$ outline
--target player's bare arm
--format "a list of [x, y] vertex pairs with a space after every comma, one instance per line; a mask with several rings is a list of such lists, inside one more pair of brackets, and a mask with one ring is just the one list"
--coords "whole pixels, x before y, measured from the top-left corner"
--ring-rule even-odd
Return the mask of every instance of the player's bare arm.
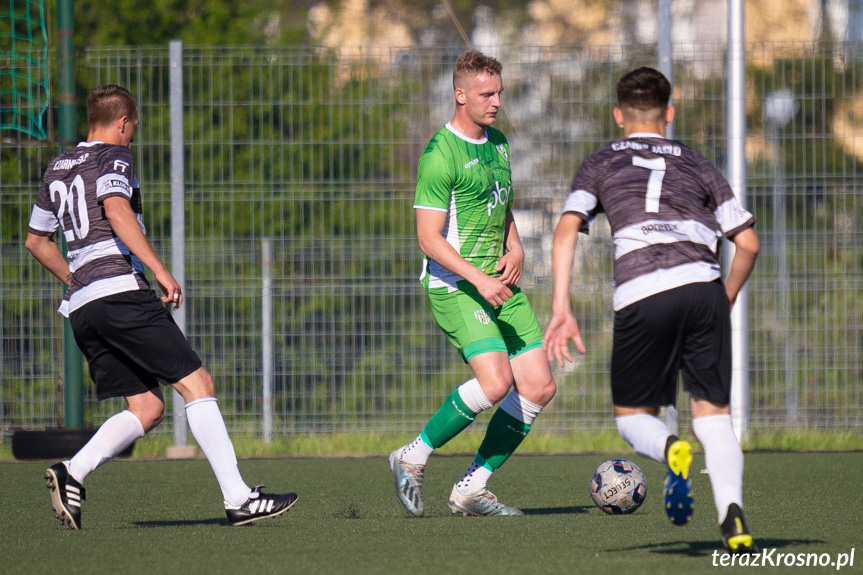
[[552, 258], [553, 290], [552, 316], [545, 331], [543, 343], [549, 362], [556, 361], [562, 367], [564, 360], [573, 361], [569, 348], [569, 339], [573, 340], [579, 353], [586, 353], [586, 349], [576, 320], [572, 312], [570, 296], [570, 286], [573, 261], [578, 234], [584, 221], [573, 213], [566, 213], [561, 216], [556, 228], [553, 241]]
[[739, 293], [749, 277], [754, 267], [760, 247], [758, 238], [753, 228], [749, 227], [735, 235], [731, 240], [735, 245], [735, 252], [730, 267], [729, 273], [725, 283], [726, 292], [730, 307], [733, 307]]
[[475, 286], [484, 299], [494, 306], [500, 305], [507, 301], [512, 296], [512, 292], [501, 279], [487, 275], [464, 259], [446, 240], [442, 234], [446, 222], [447, 212], [419, 208], [415, 210], [417, 221], [417, 235], [420, 248], [425, 255], [452, 272], [457, 274], [464, 278]]
[[112, 197], [106, 199], [103, 203], [106, 215], [115, 234], [142, 263], [153, 271], [160, 288], [163, 293], [161, 300], [165, 303], [174, 303], [174, 310], [179, 308], [183, 301], [181, 286], [160, 261], [143, 233], [129, 202], [125, 197]]
[[28, 233], [25, 243], [25, 246], [38, 262], [65, 284], [69, 285], [71, 280], [70, 269], [68, 263], [62, 254], [53, 238], [49, 236], [44, 236]]
[[504, 244], [506, 247], [506, 251], [495, 269], [502, 274], [498, 277], [503, 283], [509, 286], [513, 286], [517, 285], [523, 274], [525, 256], [512, 212], [508, 211], [506, 220]]

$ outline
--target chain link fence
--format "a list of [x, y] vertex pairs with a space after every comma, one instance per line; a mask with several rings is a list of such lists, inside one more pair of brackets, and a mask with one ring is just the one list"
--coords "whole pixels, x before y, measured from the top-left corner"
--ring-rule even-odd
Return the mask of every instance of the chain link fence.
[[[452, 116], [451, 68], [462, 49], [312, 49], [207, 47], [184, 49], [187, 329], [191, 342], [213, 374], [227, 424], [233, 433], [261, 433], [263, 240], [271, 241], [275, 432], [416, 431], [452, 389], [471, 374], [435, 326], [418, 279], [421, 256], [415, 239], [412, 204], [417, 160], [432, 134]], [[755, 214], [763, 251], [749, 285], [751, 429], [846, 429], [863, 427], [860, 386], [863, 339], [863, 202], [859, 188], [863, 155], [863, 54], [859, 45], [771, 44], [747, 46], [747, 206]], [[515, 215], [527, 252], [524, 287], [544, 324], [551, 309], [551, 234], [574, 172], [588, 154], [619, 133], [611, 118], [616, 80], [632, 68], [657, 62], [655, 46], [599, 46], [583, 50], [530, 47], [489, 49], [504, 65], [504, 113], [497, 124], [510, 139], [516, 195]], [[60, 149], [50, 140], [33, 142], [5, 132], [0, 147], [0, 423], [3, 433], [62, 425], [62, 324], [55, 312], [62, 290], [22, 247], [30, 211], [46, 164]], [[147, 233], [164, 262], [170, 259], [170, 141], [168, 48], [90, 48], [78, 61], [80, 102], [94, 86], [119, 82], [138, 97], [141, 123], [132, 146], [144, 195]], [[612, 429], [608, 379], [611, 337], [612, 246], [607, 225], [579, 241], [573, 294], [588, 353], [557, 373], [558, 395], [542, 416], [543, 431]], [[674, 136], [725, 167], [725, 47], [721, 45], [675, 45]], [[118, 400], [99, 403], [85, 375], [85, 424], [97, 425], [123, 405]]]

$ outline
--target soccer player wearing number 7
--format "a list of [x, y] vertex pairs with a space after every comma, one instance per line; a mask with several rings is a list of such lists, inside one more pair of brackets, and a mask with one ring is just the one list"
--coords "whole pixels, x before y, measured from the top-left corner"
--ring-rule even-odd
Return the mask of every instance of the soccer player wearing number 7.
[[486, 486], [488, 480], [521, 443], [541, 409], [552, 399], [556, 389], [548, 362], [542, 350], [542, 330], [527, 299], [517, 286], [523, 271], [524, 255], [512, 213], [513, 193], [508, 142], [501, 132], [491, 127], [500, 108], [502, 91], [501, 66], [498, 61], [471, 49], [458, 59], [453, 76], [455, 114], [433, 137], [419, 160], [415, 203], [418, 242], [425, 256], [421, 280], [427, 291], [433, 315], [446, 336], [476, 376], [452, 391], [413, 442], [392, 452], [389, 459], [398, 499], [411, 515], [423, 516], [424, 508], [421, 491], [424, 468], [430, 454], [470, 425], [478, 414], [502, 402], [491, 419], [477, 455], [460, 481], [454, 484], [447, 504], [453, 513], [467, 515], [524, 515], [519, 509], [502, 504]]
[[[272, 495], [248, 487], [240, 475], [235, 454], [215, 397], [213, 380], [163, 304], [171, 304], [176, 311], [184, 301], [181, 286], [162, 264], [146, 238], [142, 214], [142, 200], [130, 147], [139, 120], [136, 100], [127, 90], [114, 84], [98, 88], [87, 97], [88, 139], [49, 162], [30, 220], [26, 246], [33, 256], [68, 287], [58, 312], [69, 318], [77, 343], [86, 358], [99, 400], [124, 396], [128, 408], [105, 421], [89, 442], [70, 460], [52, 465], [45, 473], [55, 515], [65, 529], [81, 529], [81, 502], [85, 499], [84, 480], [92, 472], [163, 421], [164, 401], [159, 382], [171, 385], [183, 397], [190, 430], [209, 461], [220, 486], [228, 519], [234, 526], [285, 513], [298, 500], [295, 493]], [[69, 245], [68, 264], [52, 238], [59, 227]], [[161, 290], [161, 299], [150, 287], [145, 277], [145, 266], [152, 270]]]
[[[674, 108], [668, 104], [672, 86], [659, 71], [642, 67], [625, 75], [617, 85], [618, 106], [612, 113], [624, 136], [587, 157], [576, 174], [553, 238], [553, 310], [543, 343], [550, 361], [572, 360], [568, 345], [571, 339], [580, 353], [587, 352], [571, 308], [570, 284], [574, 252], [579, 231], [587, 233], [595, 215], [604, 211], [611, 228], [615, 250], [614, 318], [611, 381], [614, 414], [619, 432], [638, 454], [668, 464], [665, 494], [666, 512], [674, 524], [683, 525], [693, 516], [690, 483], [691, 448], [687, 442], [677, 438], [657, 416], [660, 406], [677, 403], [679, 371], [690, 397], [694, 433], [703, 446], [724, 544], [733, 552], [748, 552], [755, 547], [742, 515], [743, 454], [732, 428], [730, 413], [731, 350], [730, 309], [753, 269], [759, 248], [752, 215], [740, 205], [723, 175], [706, 159], [683, 144], [665, 139], [665, 128], [674, 118]], [[724, 234], [736, 245], [726, 282], [720, 279], [719, 242]]]

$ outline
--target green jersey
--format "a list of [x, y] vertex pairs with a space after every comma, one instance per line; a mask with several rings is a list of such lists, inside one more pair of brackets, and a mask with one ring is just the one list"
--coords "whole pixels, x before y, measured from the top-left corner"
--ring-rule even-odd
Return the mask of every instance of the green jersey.
[[[500, 275], [495, 269], [504, 253], [504, 237], [507, 214], [513, 203], [508, 141], [501, 132], [491, 127], [486, 128], [486, 137], [480, 140], [471, 139], [458, 133], [448, 124], [435, 133], [419, 161], [414, 208], [437, 210], [448, 213], [442, 234], [458, 253], [470, 263], [489, 275]], [[421, 281], [426, 288], [446, 287], [456, 290], [456, 282], [465, 279], [426, 257], [423, 262]]]

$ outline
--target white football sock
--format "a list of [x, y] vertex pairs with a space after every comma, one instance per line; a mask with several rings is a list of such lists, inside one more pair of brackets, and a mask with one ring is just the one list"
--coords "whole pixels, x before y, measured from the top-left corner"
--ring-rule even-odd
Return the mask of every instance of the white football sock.
[[[476, 378], [473, 378], [460, 385], [457, 389], [460, 397], [471, 410], [475, 413], [479, 413], [493, 407], [493, 403], [488, 400]], [[425, 465], [430, 456], [433, 452], [434, 448], [422, 439], [422, 433], [416, 439], [405, 447], [401, 457], [402, 461], [415, 465]]]
[[136, 439], [145, 436], [144, 429], [138, 417], [128, 410], [124, 410], [105, 421], [85, 446], [72, 458], [67, 466], [71, 476], [79, 482], [83, 483], [88, 474], [120, 453]]
[[507, 413], [516, 419], [528, 425], [532, 425], [534, 421], [543, 409], [543, 407], [528, 400], [518, 394], [516, 390], [512, 390], [504, 399], [501, 403], [500, 408]]
[[647, 414], [632, 414], [623, 416], [616, 416], [615, 420], [620, 434], [624, 440], [632, 446], [637, 454], [666, 464], [665, 448], [668, 437], [672, 434], [664, 422], [657, 417]]
[[402, 461], [415, 465], [425, 465], [430, 456], [433, 452], [434, 448], [427, 444], [422, 438], [422, 433], [417, 438], [405, 447], [401, 457]]
[[[499, 408], [512, 417], [530, 426], [542, 410], [542, 406], [536, 404], [519, 395], [516, 390], [512, 390], [503, 400]], [[470, 495], [484, 490], [494, 470], [479, 464], [474, 460], [456, 487], [459, 493], [463, 495]]]
[[724, 520], [730, 503], [736, 503], [742, 508], [743, 453], [733, 430], [731, 416], [726, 414], [699, 417], [693, 419], [693, 431], [704, 449], [706, 465], [709, 475], [720, 525]]
[[465, 495], [470, 495], [476, 493], [485, 489], [487, 483], [493, 472], [492, 470], [484, 466], [478, 464], [474, 461], [469, 468], [461, 480], [457, 484], [457, 489], [460, 494]]
[[251, 490], [245, 483], [240, 475], [234, 450], [220, 411], [218, 407], [216, 398], [203, 398], [189, 403], [185, 405], [188, 422], [192, 434], [204, 453], [214, 472], [222, 491], [225, 502], [233, 506], [242, 505], [249, 497]]
[[487, 398], [482, 389], [480, 384], [476, 378], [472, 378], [459, 386], [458, 391], [460, 397], [471, 410], [477, 414], [492, 408], [494, 404]]

